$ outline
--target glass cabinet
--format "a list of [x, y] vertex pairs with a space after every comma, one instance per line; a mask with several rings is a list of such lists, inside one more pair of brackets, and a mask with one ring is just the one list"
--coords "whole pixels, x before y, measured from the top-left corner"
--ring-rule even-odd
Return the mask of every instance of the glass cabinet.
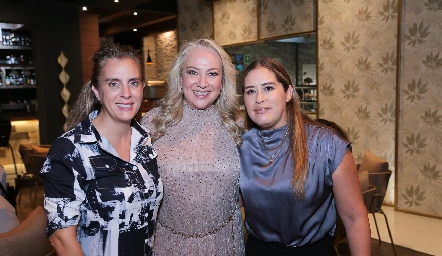
[[28, 113], [33, 112], [35, 113], [37, 104], [36, 97], [36, 88], [37, 84], [33, 59], [33, 53], [31, 37], [31, 31], [30, 26], [24, 24], [6, 23], [0, 23], [0, 36], [1, 40], [0, 45], [0, 112], [13, 112], [14, 115], [20, 112]]

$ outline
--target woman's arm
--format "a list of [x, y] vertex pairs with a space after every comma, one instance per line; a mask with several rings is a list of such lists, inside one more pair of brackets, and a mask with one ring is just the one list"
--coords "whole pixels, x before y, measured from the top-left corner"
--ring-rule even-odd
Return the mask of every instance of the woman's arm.
[[332, 175], [333, 181], [333, 191], [337, 209], [345, 227], [350, 249], [352, 255], [365, 256], [371, 256], [371, 236], [367, 210], [364, 204], [356, 167], [353, 156], [348, 149], [341, 163]]
[[86, 195], [83, 189], [85, 168], [80, 153], [72, 154], [77, 150], [74, 144], [66, 138], [57, 138], [53, 143], [47, 157], [45, 164], [41, 170], [41, 176], [45, 178], [44, 207], [46, 211], [48, 222], [46, 231], [49, 236], [49, 241], [56, 250], [58, 255], [84, 255], [77, 237], [77, 224], [81, 214], [80, 207], [85, 199]]
[[56, 230], [49, 238], [51, 245], [56, 249], [57, 255], [76, 256], [83, 256], [84, 254], [81, 247], [79, 242], [77, 239], [77, 226], [70, 226], [65, 228]]

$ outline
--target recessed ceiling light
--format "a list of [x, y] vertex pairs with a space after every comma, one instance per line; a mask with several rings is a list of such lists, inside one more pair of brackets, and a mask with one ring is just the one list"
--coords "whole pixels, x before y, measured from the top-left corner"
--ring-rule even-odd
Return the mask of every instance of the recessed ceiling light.
[[83, 6], [82, 9], [83, 11], [87, 11], [87, 7], [85, 6]]
[[119, 0], [114, 0], [114, 2], [119, 2]]
[[132, 30], [135, 32], [138, 30], [135, 28]]
[[136, 16], [137, 14], [137, 12], [135, 12], [132, 14]]

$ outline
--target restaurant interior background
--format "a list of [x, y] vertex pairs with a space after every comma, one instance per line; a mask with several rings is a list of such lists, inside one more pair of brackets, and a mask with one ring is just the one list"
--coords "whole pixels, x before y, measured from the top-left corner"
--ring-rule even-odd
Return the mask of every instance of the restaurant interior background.
[[[317, 99], [317, 117], [331, 120], [343, 127], [350, 136], [356, 161], [360, 162], [364, 153], [368, 149], [373, 153], [387, 159], [394, 174], [390, 181], [386, 203], [394, 206], [396, 210], [438, 218], [442, 218], [442, 153], [442, 101], [442, 9], [430, 1], [397, 0], [313, 1], [269, 0], [230, 1], [224, 0], [213, 1], [187, 0], [177, 2], [176, 27], [165, 31], [155, 31], [142, 37], [140, 46], [146, 59], [149, 51], [153, 64], [145, 66], [145, 73], [152, 86], [163, 88], [168, 69], [175, 56], [178, 47], [184, 40], [204, 36], [213, 38], [234, 56], [240, 54], [245, 65], [259, 53], [280, 59], [294, 56], [286, 49], [267, 53], [275, 40], [315, 35]], [[98, 16], [79, 10], [78, 1], [23, 0], [19, 1], [1, 1], [0, 22], [27, 24], [32, 26], [33, 55], [37, 81], [36, 96], [38, 103], [37, 123], [38, 132], [30, 137], [42, 144], [50, 144], [52, 140], [61, 134], [65, 119], [61, 112], [64, 102], [59, 94], [63, 86], [58, 77], [61, 71], [57, 59], [62, 50], [69, 60], [65, 68], [70, 78], [67, 86], [71, 93], [70, 105], [88, 76], [91, 64], [88, 58], [100, 44], [113, 38], [100, 37]], [[297, 83], [301, 84], [302, 68], [298, 65], [287, 64]], [[265, 44], [264, 50], [251, 49], [253, 44]], [[0, 156], [0, 163], [10, 165], [4, 162], [8, 152]], [[298, 54], [306, 51], [298, 48]]]

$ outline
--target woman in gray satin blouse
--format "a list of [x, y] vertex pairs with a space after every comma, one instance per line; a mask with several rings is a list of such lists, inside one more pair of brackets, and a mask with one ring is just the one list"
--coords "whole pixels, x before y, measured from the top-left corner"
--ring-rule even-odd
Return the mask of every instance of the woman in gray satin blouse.
[[371, 239], [367, 212], [363, 202], [356, 166], [351, 151], [351, 144], [332, 130], [310, 119], [300, 112], [299, 99], [294, 90], [289, 76], [282, 65], [275, 60], [267, 58], [254, 61], [245, 69], [243, 89], [249, 130], [243, 135], [243, 143], [240, 149], [241, 163], [240, 183], [246, 216], [245, 226], [249, 234], [246, 246], [246, 255], [335, 255], [333, 240], [337, 209], [345, 226], [352, 255], [371, 255]]

